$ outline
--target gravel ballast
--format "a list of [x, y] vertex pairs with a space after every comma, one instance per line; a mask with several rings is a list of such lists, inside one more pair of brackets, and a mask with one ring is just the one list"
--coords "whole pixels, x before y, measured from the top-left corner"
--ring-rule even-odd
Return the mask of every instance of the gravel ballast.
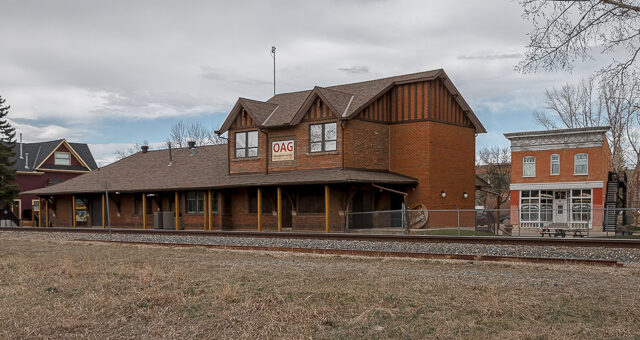
[[623, 263], [640, 265], [640, 249], [628, 248], [582, 247], [548, 246], [518, 245], [497, 245], [454, 243], [435, 243], [341, 240], [326, 240], [287, 238], [212, 236], [166, 235], [133, 234], [79, 233], [13, 231], [2, 231], [0, 237], [14, 238], [66, 240], [145, 242], [153, 243], [209, 245], [228, 246], [253, 246], [266, 247], [332, 249], [366, 251], [409, 252], [417, 253], [477, 255], [543, 258], [574, 259], [605, 260]]

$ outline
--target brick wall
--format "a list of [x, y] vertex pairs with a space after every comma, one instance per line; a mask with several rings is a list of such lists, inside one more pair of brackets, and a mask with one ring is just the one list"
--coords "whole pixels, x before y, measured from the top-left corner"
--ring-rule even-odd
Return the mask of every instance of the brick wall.
[[347, 168], [359, 168], [381, 170], [389, 170], [389, 143], [390, 125], [354, 119], [345, 123], [344, 130], [344, 166]]

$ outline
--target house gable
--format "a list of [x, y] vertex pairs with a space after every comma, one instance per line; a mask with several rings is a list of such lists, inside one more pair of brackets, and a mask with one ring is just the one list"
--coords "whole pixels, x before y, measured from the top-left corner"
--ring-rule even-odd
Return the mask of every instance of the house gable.
[[[82, 172], [91, 171], [91, 169], [66, 140], [62, 140], [47, 156], [45, 156], [38, 166], [36, 166], [35, 170], [63, 171]], [[70, 165], [59, 165], [55, 163], [55, 156], [57, 152], [69, 154]]]

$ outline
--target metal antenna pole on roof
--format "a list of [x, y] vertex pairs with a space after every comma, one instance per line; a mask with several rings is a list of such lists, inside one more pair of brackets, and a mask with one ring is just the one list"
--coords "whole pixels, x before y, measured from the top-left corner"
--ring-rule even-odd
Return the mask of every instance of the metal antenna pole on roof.
[[276, 47], [272, 45], [271, 54], [273, 58], [273, 93], [275, 97], [276, 91], [276, 57], [275, 53], [276, 51]]

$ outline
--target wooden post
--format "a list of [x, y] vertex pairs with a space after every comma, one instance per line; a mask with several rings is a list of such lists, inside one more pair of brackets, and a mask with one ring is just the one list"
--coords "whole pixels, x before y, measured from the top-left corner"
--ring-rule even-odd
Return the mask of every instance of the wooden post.
[[329, 187], [330, 186], [326, 185], [325, 184], [325, 232], [329, 234], [330, 228], [330, 217], [329, 213], [330, 209]]
[[207, 201], [208, 195], [207, 197], [206, 193], [207, 192], [203, 193], [204, 198], [203, 207], [204, 211], [203, 212], [203, 230], [207, 230], [207, 221], [208, 211], [207, 207], [208, 207]]
[[212, 229], [212, 194], [211, 190], [208, 190], [208, 212], [209, 216], [208, 223], [208, 230], [211, 231]]
[[175, 230], [179, 230], [179, 195], [177, 191], [175, 193]]
[[45, 228], [48, 227], [48, 199], [45, 199]]
[[145, 193], [142, 193], [142, 221], [143, 229], [146, 229], [146, 197]]
[[76, 228], [76, 202], [75, 195], [72, 195], [72, 227], [75, 228]]
[[261, 222], [262, 204], [261, 189], [259, 188], [257, 188], [257, 226], [258, 232], [261, 232]]
[[281, 189], [279, 186], [277, 189], [277, 222], [278, 232], [281, 232], [282, 226], [282, 201]]
[[38, 221], [38, 227], [42, 227], [42, 201], [40, 197], [38, 200], [39, 201], [39, 205], [38, 216], [39, 216]]
[[106, 225], [105, 220], [106, 219], [105, 214], [105, 196], [103, 193], [101, 197], [102, 205], [101, 203], [102, 213], [102, 225], [103, 229], [104, 229]]

